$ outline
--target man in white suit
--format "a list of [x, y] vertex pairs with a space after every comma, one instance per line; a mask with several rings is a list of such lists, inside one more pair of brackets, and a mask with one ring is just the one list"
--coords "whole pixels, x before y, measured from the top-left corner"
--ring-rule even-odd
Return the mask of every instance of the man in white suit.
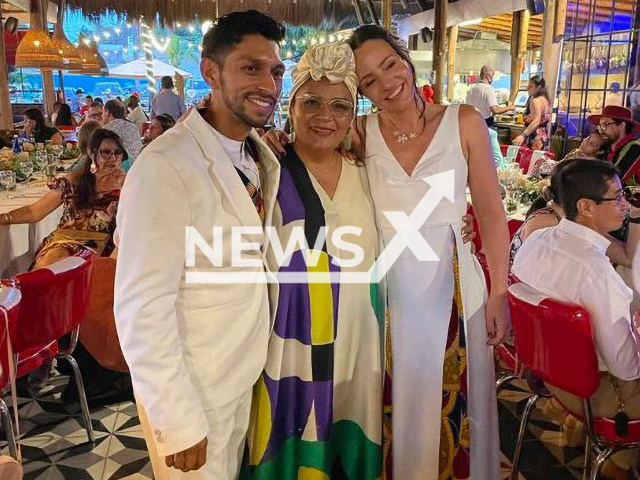
[[[115, 311], [120, 343], [130, 369], [156, 480], [236, 480], [250, 414], [251, 388], [261, 373], [266, 357], [270, 322], [275, 306], [264, 279], [269, 275], [266, 266], [267, 239], [263, 227], [270, 224], [279, 181], [279, 163], [252, 128], [263, 126], [271, 116], [281, 90], [284, 67], [277, 48], [284, 35], [284, 26], [255, 10], [224, 15], [204, 37], [201, 67], [203, 77], [212, 88], [211, 102], [204, 110], [193, 110], [188, 117], [145, 149], [129, 172], [121, 197], [117, 219], [119, 246], [115, 293]], [[186, 281], [189, 273], [205, 271], [220, 274], [239, 272], [255, 276], [254, 284], [194, 283]], [[237, 227], [249, 227], [251, 235], [242, 235], [243, 257], [254, 260], [239, 266], [232, 265], [232, 250], [238, 247]], [[222, 257], [214, 263], [193, 243], [195, 232], [213, 248], [223, 247]], [[222, 238], [214, 237], [214, 227], [222, 227]]]

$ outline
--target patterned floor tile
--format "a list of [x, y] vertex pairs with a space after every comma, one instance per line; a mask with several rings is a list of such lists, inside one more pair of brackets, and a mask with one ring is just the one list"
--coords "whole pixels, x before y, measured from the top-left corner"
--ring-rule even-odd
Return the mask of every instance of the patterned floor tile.
[[[37, 399], [20, 398], [18, 402], [24, 461], [25, 480], [152, 480], [152, 471], [135, 404], [128, 402], [90, 411], [96, 438], [95, 445], [89, 445], [77, 404], [68, 407], [61, 402], [60, 394], [48, 397]], [[525, 435], [518, 480], [575, 480], [581, 477], [585, 446], [567, 447], [563, 445], [562, 429], [558, 421], [545, 417], [543, 400], [532, 413], [530, 424]], [[509, 479], [513, 454], [522, 411], [530, 395], [525, 382], [518, 380], [505, 387], [499, 394], [499, 410], [501, 445], [501, 480]], [[0, 435], [0, 453], [6, 453], [6, 444]]]

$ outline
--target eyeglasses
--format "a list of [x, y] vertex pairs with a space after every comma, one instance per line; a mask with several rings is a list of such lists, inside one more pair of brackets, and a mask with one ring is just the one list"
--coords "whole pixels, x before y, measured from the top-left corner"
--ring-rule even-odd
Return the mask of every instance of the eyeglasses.
[[114, 150], [110, 149], [100, 149], [99, 152], [101, 156], [104, 160], [109, 160], [112, 156], [119, 157], [123, 157], [126, 151], [119, 149]]
[[601, 132], [605, 131], [610, 125], [613, 125], [618, 123], [614, 121], [610, 121], [612, 122], [602, 123], [604, 124], [599, 124], [597, 128]]
[[319, 113], [322, 109], [323, 104], [329, 104], [329, 109], [333, 116], [343, 118], [352, 115], [354, 111], [354, 104], [350, 101], [345, 99], [339, 98], [328, 100], [320, 96], [310, 94], [306, 94], [301, 97], [300, 102], [305, 113], [313, 115]]
[[613, 197], [605, 197], [591, 196], [587, 198], [597, 202], [607, 202], [611, 201], [616, 202], [616, 205], [620, 205], [623, 199], [629, 202], [635, 201], [633, 197], [639, 193], [638, 190], [630, 187], [626, 187], [621, 190]]

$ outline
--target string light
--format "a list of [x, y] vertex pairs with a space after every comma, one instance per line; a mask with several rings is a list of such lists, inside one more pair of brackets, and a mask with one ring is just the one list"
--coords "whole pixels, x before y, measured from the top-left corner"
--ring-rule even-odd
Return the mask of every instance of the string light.
[[330, 35], [329, 38], [329, 42], [331, 43], [335, 42], [336, 38], [334, 35]]
[[194, 25], [189, 24], [188, 29], [190, 33], [194, 33], [195, 29], [193, 26]]
[[199, 44], [198, 49], [201, 53], [203, 51], [203, 47], [200, 45]]
[[104, 32], [103, 35], [105, 39], [109, 39], [111, 35], [110, 34], [109, 32]]
[[115, 28], [115, 33], [119, 35], [121, 33], [121, 29], [118, 27]]
[[326, 39], [323, 35], [319, 40], [320, 44], [324, 44], [326, 41]]
[[100, 40], [100, 37], [96, 35], [95, 36], [94, 34], [93, 39], [97, 44]]

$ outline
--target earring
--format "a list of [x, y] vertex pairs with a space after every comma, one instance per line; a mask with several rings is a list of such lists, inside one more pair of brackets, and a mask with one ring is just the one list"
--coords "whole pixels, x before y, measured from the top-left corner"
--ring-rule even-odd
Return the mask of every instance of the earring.
[[294, 143], [296, 138], [296, 134], [294, 129], [293, 122], [290, 122], [290, 131], [289, 135], [290, 139], [290, 143]]
[[90, 172], [93, 174], [95, 174], [97, 170], [97, 168], [95, 164], [95, 163], [92, 162], [90, 168]]
[[349, 127], [345, 136], [340, 145], [343, 150], [347, 151], [351, 150], [351, 127]]

